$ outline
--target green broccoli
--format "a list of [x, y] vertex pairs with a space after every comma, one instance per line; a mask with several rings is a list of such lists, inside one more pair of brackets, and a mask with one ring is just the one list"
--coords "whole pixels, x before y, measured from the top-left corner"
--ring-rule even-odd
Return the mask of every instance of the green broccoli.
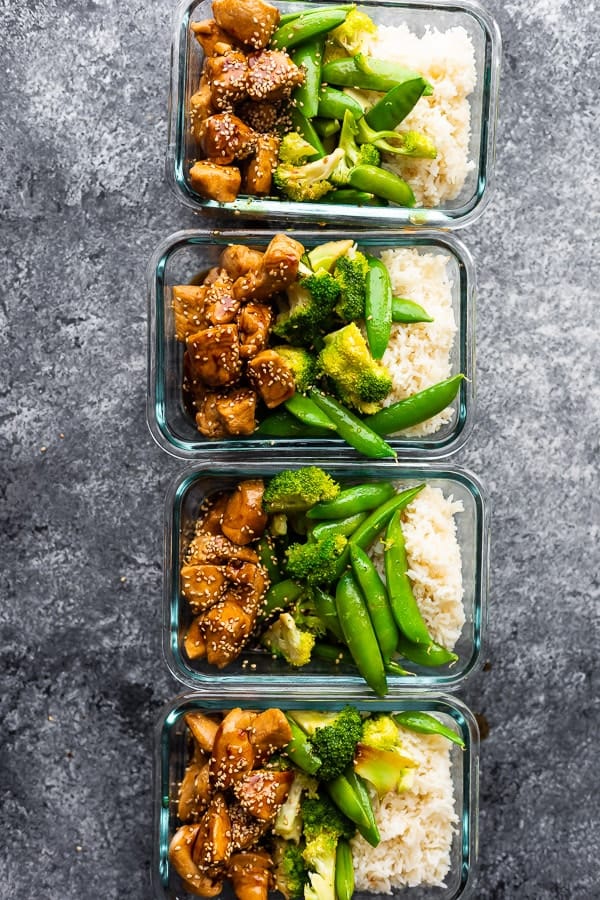
[[286, 840], [276, 840], [274, 847], [274, 876], [276, 889], [282, 893], [286, 900], [301, 900], [304, 894], [304, 890], [308, 880], [308, 874], [301, 850], [294, 842]]
[[334, 271], [334, 275], [340, 287], [340, 296], [335, 308], [336, 314], [345, 322], [349, 322], [364, 318], [365, 312], [366, 275], [368, 271], [368, 263], [366, 257], [360, 251], [356, 251], [352, 256], [347, 255], [340, 258]]
[[346, 109], [338, 143], [338, 150], [343, 150], [343, 156], [331, 175], [331, 181], [337, 186], [342, 186], [348, 184], [351, 170], [356, 166], [365, 164], [379, 166], [381, 159], [379, 150], [366, 141], [359, 145], [357, 141], [358, 127], [356, 120], [350, 111]]
[[292, 666], [300, 667], [309, 664], [316, 637], [311, 631], [301, 629], [290, 612], [283, 612], [277, 618], [261, 636], [261, 642], [273, 655], [284, 659]]
[[357, 143], [363, 147], [373, 147], [388, 153], [415, 158], [425, 158], [434, 159], [437, 155], [436, 147], [426, 135], [416, 131], [409, 131], [402, 133], [391, 130], [376, 131], [369, 126], [364, 116], [355, 123], [356, 127], [355, 135]]
[[381, 408], [382, 402], [392, 389], [392, 379], [386, 367], [372, 357], [365, 339], [356, 324], [352, 322], [341, 329], [325, 336], [324, 346], [319, 355], [318, 360], [319, 369], [331, 382], [341, 401], [365, 414], [375, 413]]
[[274, 347], [273, 350], [284, 359], [287, 364], [292, 371], [294, 376], [295, 390], [300, 393], [305, 393], [308, 389], [314, 385], [317, 375], [317, 368], [316, 357], [309, 353], [306, 349], [292, 346], [283, 345]]
[[324, 157], [297, 167], [287, 163], [280, 163], [275, 170], [273, 178], [275, 186], [288, 198], [295, 201], [317, 201], [333, 189], [333, 185], [328, 179], [345, 154], [339, 148]]
[[308, 276], [291, 284], [286, 291], [289, 307], [279, 313], [272, 329], [273, 333], [292, 344], [309, 345], [314, 343], [327, 329], [331, 314], [340, 292], [340, 288], [334, 277], [327, 272], [323, 271]]
[[327, 797], [319, 797], [315, 799], [306, 798], [302, 805], [303, 833], [306, 843], [303, 853], [303, 858], [308, 870], [309, 883], [304, 887], [304, 900], [336, 900], [335, 882], [337, 846], [340, 838], [350, 839], [356, 831], [355, 825], [346, 818]]
[[406, 789], [412, 782], [416, 762], [404, 753], [398, 728], [392, 718], [385, 714], [368, 718], [364, 723], [362, 736], [357, 745], [353, 765], [356, 773], [373, 785], [380, 797], [387, 793]]
[[287, 469], [280, 472], [271, 479], [266, 486], [263, 494], [262, 503], [264, 511], [268, 513], [289, 512], [303, 512], [314, 506], [317, 502], [334, 499], [340, 491], [340, 485], [335, 481], [323, 469], [314, 466], [295, 469]]
[[376, 33], [377, 27], [371, 18], [364, 12], [355, 8], [350, 10], [344, 22], [334, 29], [329, 32], [328, 37], [346, 50], [348, 54], [352, 56], [361, 50], [363, 35]]
[[301, 544], [291, 544], [288, 548], [285, 569], [290, 578], [304, 581], [311, 586], [330, 583], [340, 577], [340, 558], [346, 549], [348, 541], [345, 536], [337, 534], [329, 534], [320, 539]]
[[290, 788], [287, 798], [278, 810], [273, 826], [274, 833], [288, 841], [300, 842], [302, 827], [301, 805], [305, 794], [309, 797], [316, 797], [318, 784], [316, 779], [296, 769], [294, 773], [294, 779]]
[[308, 160], [318, 155], [318, 151], [298, 133], [294, 131], [286, 134], [283, 138], [279, 147], [278, 158], [280, 163], [297, 166], [302, 165]]
[[289, 714], [307, 734], [316, 753], [321, 760], [321, 765], [316, 774], [322, 780], [331, 781], [343, 772], [353, 759], [356, 746], [362, 735], [362, 720], [357, 709], [351, 706], [347, 706], [338, 712], [293, 711]]

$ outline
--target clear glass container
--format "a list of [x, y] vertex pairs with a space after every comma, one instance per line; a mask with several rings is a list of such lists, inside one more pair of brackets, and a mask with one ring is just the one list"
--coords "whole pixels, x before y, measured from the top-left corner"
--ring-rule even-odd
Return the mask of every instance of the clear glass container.
[[[477, 84], [469, 99], [471, 112], [471, 132], [469, 157], [475, 164], [457, 198], [437, 208], [366, 207], [319, 202], [302, 203], [240, 195], [234, 202], [222, 204], [201, 198], [192, 188], [188, 176], [190, 166], [197, 157], [195, 142], [190, 132], [189, 99], [197, 89], [203, 62], [203, 51], [189, 29], [190, 23], [211, 17], [211, 0], [187, 0], [177, 6], [173, 26], [169, 120], [169, 138], [166, 166], [168, 178], [182, 202], [196, 210], [210, 211], [221, 216], [241, 215], [272, 222], [275, 218], [322, 225], [346, 222], [353, 227], [367, 228], [375, 224], [389, 228], [413, 227], [462, 227], [474, 221], [485, 209], [493, 176], [501, 46], [499, 29], [493, 17], [475, 0], [436, 0], [414, 0], [407, 2], [365, 0], [359, 4], [380, 25], [406, 24], [420, 36], [429, 26], [442, 30], [457, 26], [463, 27], [472, 39], [475, 52]], [[335, 4], [335, 0], [306, 0], [306, 2], [282, 2], [275, 4], [284, 12]]]
[[[182, 231], [166, 239], [155, 251], [148, 269], [149, 324], [148, 403], [147, 411], [150, 430], [160, 447], [176, 457], [193, 460], [213, 460], [225, 457], [247, 461], [245, 457], [291, 459], [333, 455], [350, 459], [359, 457], [356, 451], [339, 438], [263, 438], [259, 437], [207, 439], [197, 430], [194, 420], [185, 408], [182, 397], [183, 344], [176, 339], [171, 298], [172, 286], [189, 282], [215, 265], [224, 247], [232, 243], [242, 243], [252, 247], [264, 248], [276, 233], [276, 228], [259, 231]], [[308, 249], [329, 240], [349, 238], [357, 239], [359, 247], [375, 255], [388, 248], [415, 248], [444, 256], [448, 261], [446, 269], [452, 284], [452, 303], [457, 329], [450, 357], [451, 376], [462, 372], [466, 377], [453, 404], [453, 417], [434, 434], [419, 438], [393, 437], [388, 441], [401, 457], [436, 459], [448, 457], [463, 446], [472, 428], [475, 398], [475, 273], [471, 255], [455, 236], [424, 232], [410, 234], [379, 232], [362, 237], [348, 231], [321, 232], [312, 230], [287, 230]]]
[[[262, 696], [283, 692], [290, 684], [307, 695], [311, 692], [329, 696], [332, 691], [368, 690], [362, 678], [350, 666], [314, 659], [307, 667], [295, 668], [259, 649], [247, 649], [230, 665], [220, 671], [203, 660], [190, 661], [184, 651], [183, 640], [192, 618], [188, 605], [180, 590], [180, 571], [184, 554], [193, 534], [193, 528], [203, 501], [220, 490], [231, 488], [243, 478], [270, 477], [282, 469], [271, 463], [245, 466], [241, 476], [239, 467], [216, 463], [208, 469], [192, 468], [177, 477], [168, 491], [165, 508], [165, 525], [163, 649], [168, 667], [176, 679], [195, 691], [227, 691], [245, 689], [250, 683]], [[455, 649], [460, 659], [452, 666], [426, 668], [407, 662], [402, 663], [414, 675], [408, 676], [388, 675], [388, 694], [420, 689], [452, 690], [461, 685], [480, 665], [487, 611], [489, 538], [489, 506], [483, 487], [473, 475], [456, 467], [436, 468], [427, 464], [345, 464], [328, 460], [316, 461], [344, 487], [357, 483], [386, 480], [407, 487], [423, 482], [442, 489], [443, 494], [463, 503], [464, 511], [455, 515], [456, 532], [461, 554], [465, 623]]]
[[[201, 696], [190, 694], [180, 696], [167, 706], [158, 723], [155, 733], [154, 784], [154, 858], [152, 872], [155, 896], [161, 900], [187, 900], [190, 896], [181, 886], [179, 878], [171, 869], [168, 858], [168, 845], [177, 826], [176, 809], [177, 787], [183, 776], [188, 759], [184, 714], [191, 711], [218, 712], [237, 707], [261, 710], [274, 706], [291, 709], [337, 710], [349, 702], [364, 712], [395, 712], [420, 710], [434, 714], [445, 724], [461, 735], [465, 744], [465, 752], [454, 744], [450, 745], [451, 774], [454, 787], [455, 808], [458, 818], [451, 848], [451, 865], [444, 887], [418, 886], [396, 890], [390, 897], [410, 900], [454, 900], [471, 896], [478, 851], [479, 732], [471, 711], [457, 699], [441, 694], [415, 692], [393, 700], [378, 700], [367, 698], [359, 692], [329, 692], [326, 699], [304, 698], [291, 678], [283, 694], [265, 699], [253, 689], [241, 689], [234, 694], [223, 696], [215, 692]], [[372, 893], [355, 893], [356, 900], [372, 900], [380, 895]], [[235, 897], [229, 887], [220, 896], [230, 898]]]

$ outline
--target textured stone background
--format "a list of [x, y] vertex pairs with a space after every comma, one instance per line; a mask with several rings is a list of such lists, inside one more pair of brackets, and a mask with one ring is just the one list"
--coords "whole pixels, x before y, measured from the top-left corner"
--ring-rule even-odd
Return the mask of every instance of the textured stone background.
[[[169, 193], [163, 177], [170, 3], [105, 0], [3, 0], [1, 203], [5, 252], [1, 288], [1, 409], [3, 594], [0, 649], [0, 771], [1, 897], [51, 900], [148, 898], [151, 849], [151, 763], [153, 724], [160, 706], [178, 691], [160, 658], [160, 602], [163, 493], [180, 466], [152, 445], [145, 423], [145, 265], [152, 248], [170, 231], [194, 222]], [[538, 900], [599, 897], [598, 778], [597, 632], [598, 616], [598, 317], [600, 186], [597, 161], [600, 29], [594, 1], [534, 0], [530, 3], [490, 2], [504, 32], [504, 61], [496, 195], [482, 222], [463, 234], [477, 261], [479, 280], [478, 341], [479, 410], [476, 432], [460, 460], [485, 479], [494, 501], [492, 595], [488, 664], [465, 697], [490, 725], [482, 750], [479, 898]]]

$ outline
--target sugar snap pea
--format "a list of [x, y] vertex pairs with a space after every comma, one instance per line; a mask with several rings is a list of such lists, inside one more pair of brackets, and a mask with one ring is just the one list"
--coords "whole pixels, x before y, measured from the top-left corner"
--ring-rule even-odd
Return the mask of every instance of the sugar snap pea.
[[387, 694], [387, 683], [383, 660], [363, 595], [351, 572], [346, 572], [339, 580], [336, 589], [336, 609], [345, 642], [360, 673], [372, 690], [380, 696]]
[[397, 125], [401, 123], [412, 110], [426, 89], [428, 83], [421, 77], [416, 77], [405, 81], [390, 89], [368, 112], [365, 116], [365, 120], [370, 127], [378, 131], [395, 129]]
[[396, 495], [393, 485], [389, 482], [374, 482], [351, 486], [341, 491], [334, 500], [320, 502], [316, 504], [307, 511], [307, 518], [312, 519], [325, 520], [341, 518], [358, 512], [369, 511], [379, 506], [387, 500]]
[[320, 138], [311, 121], [296, 107], [292, 106], [289, 111], [292, 128], [295, 131], [315, 149], [315, 156], [309, 157], [310, 161], [324, 157], [326, 153]]
[[324, 118], [316, 116], [318, 117], [313, 118], [313, 124], [317, 132], [321, 138], [326, 138], [337, 134], [340, 130], [341, 126], [339, 120], [331, 118]]
[[366, 552], [356, 545], [350, 545], [350, 557], [353, 571], [357, 582], [365, 599], [368, 611], [379, 646], [384, 664], [388, 663], [396, 649], [398, 637], [398, 629], [391, 609], [386, 587], [378, 572]]
[[353, 897], [355, 884], [354, 871], [352, 852], [349, 842], [342, 837], [338, 842], [336, 849], [335, 874], [335, 893], [337, 900], [349, 900]]
[[309, 119], [317, 116], [319, 101], [319, 95], [321, 83], [321, 71], [324, 37], [316, 37], [299, 46], [291, 55], [292, 60], [298, 67], [303, 69], [305, 75], [304, 82], [295, 89], [292, 95], [293, 101], [302, 114]]
[[317, 614], [322, 623], [333, 636], [338, 640], [343, 641], [343, 633], [340, 625], [334, 598], [319, 586], [315, 586], [312, 590], [312, 597]]
[[264, 534], [259, 541], [257, 547], [257, 552], [261, 563], [267, 572], [271, 586], [281, 581], [282, 577], [275, 548], [274, 543], [268, 535]]
[[433, 642], [428, 645], [415, 644], [408, 640], [404, 635], [400, 634], [398, 638], [397, 649], [398, 653], [404, 658], [423, 667], [439, 667], [448, 664], [453, 664], [459, 659], [458, 655], [437, 643]]
[[304, 591], [304, 587], [291, 579], [285, 579], [274, 584], [269, 588], [265, 596], [264, 604], [259, 615], [260, 620], [265, 620], [271, 615], [278, 611], [283, 611], [298, 599]]
[[403, 712], [395, 714], [392, 717], [397, 724], [416, 732], [428, 734], [440, 734], [464, 749], [465, 749], [464, 739], [452, 729], [446, 726], [435, 717], [427, 713], [420, 711], [403, 711]]
[[291, 717], [286, 715], [287, 720], [292, 734], [292, 738], [288, 743], [285, 751], [290, 760], [303, 771], [313, 775], [317, 772], [321, 765], [321, 760], [314, 750], [306, 734], [300, 727]]
[[360, 191], [353, 188], [342, 188], [337, 190], [332, 191], [327, 194], [327, 203], [334, 203], [347, 204], [359, 206], [383, 206], [387, 205], [387, 201], [375, 196], [375, 195], [366, 191]]
[[353, 534], [356, 529], [364, 520], [367, 516], [367, 511], [363, 512], [358, 512], [353, 515], [331, 521], [325, 521], [317, 523], [310, 531], [311, 539], [317, 540], [331, 534], [340, 534], [347, 537]]
[[392, 297], [392, 321], [398, 323], [414, 323], [431, 322], [435, 320], [428, 314], [424, 308], [412, 300], [398, 297]]
[[286, 438], [305, 438], [332, 437], [330, 428], [317, 428], [307, 425], [294, 416], [283, 410], [279, 409], [262, 420], [252, 435], [267, 438], [273, 437]]
[[[421, 77], [419, 73], [394, 63], [358, 54], [353, 57], [339, 59], [328, 62], [322, 69], [322, 79], [326, 84], [344, 87], [349, 87], [382, 92], [386, 92], [406, 81]], [[426, 92], [432, 93], [430, 87], [427, 82]]]
[[432, 640], [413, 593], [411, 584], [408, 574], [408, 566], [403, 534], [401, 524], [401, 511], [396, 509], [387, 527], [385, 538], [385, 551], [384, 558], [387, 588], [391, 607], [394, 618], [399, 628], [406, 637], [413, 642], [428, 645]]
[[285, 408], [293, 415], [302, 422], [307, 425], [331, 431], [335, 431], [335, 425], [323, 411], [308, 397], [298, 393], [294, 393], [284, 404]]
[[354, 98], [328, 85], [322, 85], [319, 96], [318, 116], [333, 119], [343, 119], [346, 111], [350, 111], [356, 120], [363, 115], [363, 109], [360, 103]]
[[382, 359], [390, 338], [392, 322], [392, 287], [389, 272], [381, 260], [367, 255], [368, 269], [365, 282], [365, 323], [368, 343], [372, 356], [376, 359]]
[[317, 36], [325, 33], [340, 25], [345, 21], [348, 11], [353, 7], [349, 6], [327, 7], [319, 8], [309, 12], [302, 13], [296, 18], [279, 27], [271, 37], [270, 46], [274, 49], [289, 50]]
[[403, 400], [389, 406], [370, 416], [365, 417], [364, 421], [372, 430], [381, 435], [389, 435], [425, 421], [440, 412], [452, 403], [458, 392], [465, 375], [461, 373], [438, 383]]
[[378, 196], [404, 207], [413, 208], [416, 203], [415, 196], [409, 184], [394, 173], [372, 165], [361, 164], [351, 169], [348, 176], [348, 182], [350, 186], [359, 190], [373, 193]]
[[339, 436], [358, 451], [371, 458], [397, 457], [396, 453], [386, 442], [367, 427], [363, 427], [363, 422], [346, 408], [330, 397], [312, 389], [309, 393], [309, 397], [321, 408], [336, 426], [336, 430]]
[[355, 544], [364, 550], [368, 548], [386, 526], [396, 510], [404, 509], [418, 494], [425, 487], [424, 483], [400, 493], [391, 498], [371, 513], [368, 517], [357, 529], [350, 538], [350, 543]]
[[380, 841], [380, 836], [367, 790], [350, 768], [345, 773], [330, 781], [325, 783], [325, 787], [334, 803], [350, 820], [356, 824], [359, 831], [372, 846], [376, 846]]
[[[354, 662], [350, 654], [344, 647], [325, 643], [321, 641], [315, 643], [313, 650], [313, 657], [332, 662], [337, 665], [354, 666]], [[387, 674], [404, 677], [414, 677], [416, 674], [405, 669], [395, 660], [390, 660], [385, 666], [385, 670]]]

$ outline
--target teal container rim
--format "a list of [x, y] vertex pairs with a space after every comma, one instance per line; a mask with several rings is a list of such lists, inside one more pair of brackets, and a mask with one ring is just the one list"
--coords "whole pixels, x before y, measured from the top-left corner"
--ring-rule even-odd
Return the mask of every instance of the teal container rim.
[[[481, 129], [476, 185], [473, 195], [459, 208], [421, 208], [345, 206], [342, 211], [339, 204], [323, 203], [305, 203], [241, 196], [231, 203], [220, 203], [200, 197], [189, 184], [185, 163], [185, 136], [187, 124], [186, 95], [189, 73], [189, 24], [194, 10], [204, 0], [181, 0], [174, 13], [172, 28], [170, 90], [168, 113], [168, 139], [165, 166], [168, 183], [180, 201], [197, 212], [211, 214], [218, 220], [235, 216], [270, 220], [276, 218], [289, 222], [311, 223], [325, 227], [343, 217], [352, 227], [366, 223], [385, 228], [443, 228], [456, 229], [467, 226], [479, 218], [489, 203], [493, 182], [495, 162], [495, 145], [502, 46], [500, 29], [494, 17], [476, 0], [361, 0], [360, 6], [368, 8], [422, 9], [432, 12], [454, 12], [471, 16], [482, 30], [484, 38], [484, 62], [482, 74]], [[335, 5], [336, 0], [295, 0], [276, 3], [284, 12], [306, 6]]]
[[[443, 900], [465, 900], [473, 895], [478, 855], [479, 820], [479, 764], [480, 736], [476, 719], [467, 705], [456, 697], [441, 692], [413, 691], [394, 698], [381, 699], [370, 696], [359, 690], [348, 691], [342, 696], [326, 697], [282, 697], [283, 703], [276, 704], [277, 696], [259, 696], [253, 689], [249, 688], [225, 696], [215, 690], [200, 694], [191, 692], [181, 694], [165, 704], [157, 719], [154, 730], [153, 779], [153, 858], [151, 878], [156, 900], [176, 900], [168, 891], [169, 881], [168, 845], [169, 841], [170, 817], [169, 739], [171, 730], [186, 712], [200, 710], [210, 713], [239, 706], [261, 710], [277, 705], [285, 709], [298, 708], [339, 708], [348, 703], [354, 704], [362, 711], [398, 712], [408, 710], [419, 710], [449, 716], [465, 743], [465, 751], [460, 754], [462, 774], [462, 793], [456, 797], [461, 822], [460, 873], [456, 890], [444, 896]], [[401, 894], [409, 899], [413, 889], [408, 888]], [[381, 896], [376, 894], [362, 894], [363, 899]]]
[[[231, 458], [234, 453], [242, 464], [272, 452], [282, 461], [333, 454], [344, 459], [365, 459], [339, 438], [267, 438], [255, 437], [208, 440], [199, 434], [192, 440], [185, 440], [173, 433], [169, 423], [165, 337], [165, 280], [169, 260], [184, 247], [244, 243], [253, 246], [264, 246], [281, 228], [264, 229], [192, 229], [179, 231], [169, 236], [158, 245], [149, 262], [147, 270], [148, 319], [147, 422], [151, 435], [161, 448], [174, 457], [194, 461]], [[459, 389], [456, 422], [451, 432], [437, 439], [433, 436], [419, 439], [390, 438], [388, 442], [401, 458], [442, 460], [458, 452], [469, 438], [474, 425], [476, 396], [475, 379], [475, 328], [476, 276], [473, 258], [464, 243], [455, 236], [434, 231], [382, 231], [374, 233], [337, 229], [326, 234], [327, 241], [352, 237], [359, 244], [382, 249], [391, 247], [438, 248], [450, 254], [456, 262], [459, 280], [459, 370], [466, 376]], [[285, 228], [286, 232], [307, 246], [321, 243], [325, 237], [322, 232], [308, 228]]]
[[[284, 670], [273, 674], [261, 673], [247, 669], [241, 673], [229, 673], [212, 668], [206, 674], [193, 668], [186, 660], [180, 646], [179, 597], [180, 533], [182, 505], [189, 490], [200, 480], [224, 478], [240, 478], [240, 468], [234, 464], [213, 463], [210, 467], [191, 467], [178, 475], [170, 484], [166, 493], [164, 519], [163, 614], [163, 652], [166, 664], [173, 677], [187, 688], [199, 693], [209, 693], [217, 687], [223, 696], [247, 689], [256, 689], [266, 696], [278, 695], [287, 684], [302, 690], [304, 696], [322, 696], [325, 689], [328, 696], [342, 696], [353, 690], [369, 694], [364, 681], [358, 674], [307, 673], [300, 669], [290, 674]], [[419, 673], [413, 676], [388, 675], [388, 698], [421, 689], [453, 691], [459, 688], [481, 667], [488, 613], [490, 522], [490, 503], [487, 493], [478, 478], [466, 469], [454, 466], [435, 467], [427, 463], [403, 463], [392, 467], [381, 463], [370, 465], [368, 475], [360, 466], [317, 459], [310, 464], [321, 465], [334, 477], [364, 480], [368, 478], [379, 479], [451, 480], [463, 486], [473, 498], [476, 517], [474, 525], [475, 547], [472, 624], [473, 636], [468, 659], [444, 670], [443, 674]], [[269, 477], [282, 469], [278, 463], [262, 463], [244, 468], [242, 477]], [[290, 468], [299, 468], [305, 463], [297, 460]]]

